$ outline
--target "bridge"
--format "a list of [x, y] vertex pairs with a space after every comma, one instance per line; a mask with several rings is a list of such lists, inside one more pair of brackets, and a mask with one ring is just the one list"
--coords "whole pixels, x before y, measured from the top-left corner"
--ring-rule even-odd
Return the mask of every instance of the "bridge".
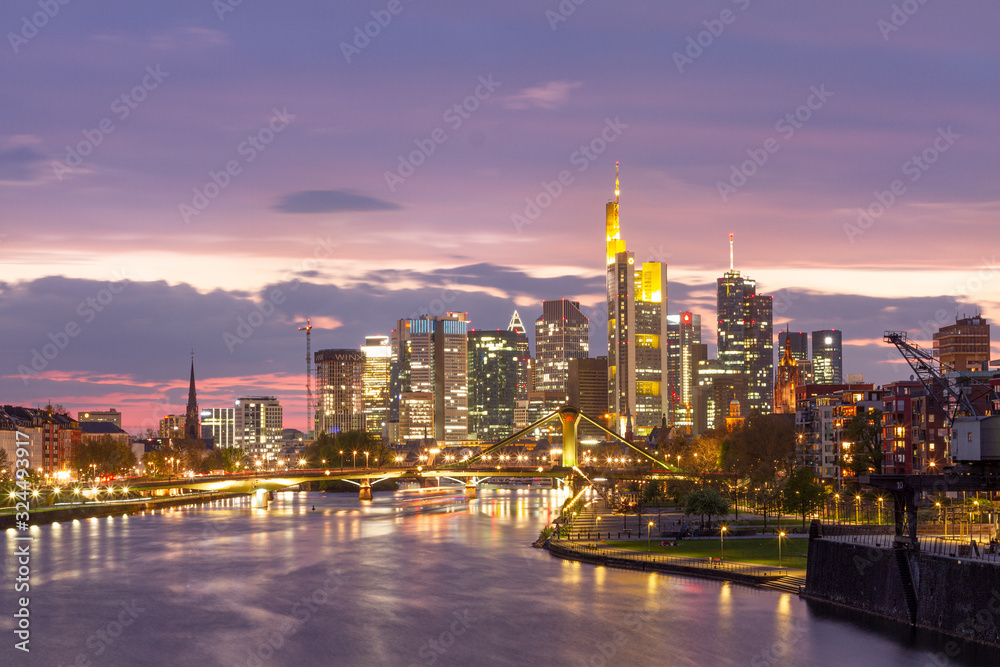
[[[589, 466], [586, 472], [578, 467], [577, 427], [580, 422], [587, 422], [615, 441], [626, 445], [651, 464], [649, 469], [626, 471], [615, 475], [622, 479], [658, 480], [690, 477], [688, 473], [655, 458], [584, 414], [577, 408], [566, 405], [506, 438], [482, 448], [479, 453], [459, 461], [437, 466], [354, 468], [348, 470], [316, 469], [289, 470], [271, 473], [254, 472], [219, 475], [182, 477], [174, 479], [133, 483], [130, 488], [137, 491], [151, 491], [169, 489], [182, 489], [253, 494], [255, 507], [266, 508], [275, 491], [308, 482], [338, 480], [358, 485], [360, 500], [372, 500], [371, 486], [387, 479], [416, 481], [425, 487], [434, 478], [451, 479], [460, 483], [464, 480], [467, 497], [475, 498], [477, 485], [493, 478], [555, 478], [573, 487], [593, 483], [588, 476], [600, 470]], [[513, 443], [540, 426], [558, 420], [562, 428], [562, 466], [543, 467], [497, 465], [493, 464], [493, 452]]]

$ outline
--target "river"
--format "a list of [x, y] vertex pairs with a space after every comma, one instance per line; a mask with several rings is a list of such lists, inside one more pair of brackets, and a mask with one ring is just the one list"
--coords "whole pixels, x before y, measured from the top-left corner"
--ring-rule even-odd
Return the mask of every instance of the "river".
[[204, 506], [33, 527], [30, 566], [30, 654], [14, 650], [14, 594], [14, 531], [4, 534], [0, 665], [186, 665], [194, 666], [337, 665], [752, 665], [899, 665], [998, 664], [998, 654], [956, 641], [958, 654], [947, 658], [948, 638], [806, 602], [793, 595], [728, 583], [612, 569], [559, 560], [529, 545], [566, 496], [562, 491], [537, 489], [481, 489], [478, 500], [432, 511], [416, 511], [406, 494], [377, 493], [372, 503], [361, 503], [351, 494], [280, 492], [269, 510], [252, 510], [247, 499], [233, 499]]

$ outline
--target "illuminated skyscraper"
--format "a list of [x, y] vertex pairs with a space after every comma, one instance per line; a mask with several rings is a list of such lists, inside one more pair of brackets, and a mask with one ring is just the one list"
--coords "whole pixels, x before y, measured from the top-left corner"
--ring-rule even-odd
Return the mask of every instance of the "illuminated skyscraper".
[[697, 370], [697, 362], [693, 355], [693, 347], [701, 343], [701, 316], [687, 311], [674, 315], [667, 315], [668, 375], [668, 398], [670, 407], [667, 416], [669, 426], [682, 427], [687, 433], [694, 424], [695, 393], [698, 385]]
[[388, 420], [390, 389], [391, 348], [388, 336], [367, 336], [364, 344], [361, 349], [365, 356], [365, 362], [362, 382], [363, 388], [363, 411], [365, 415], [365, 427], [367, 432], [378, 437], [385, 437], [385, 431]]
[[756, 282], [741, 274], [733, 268], [732, 235], [730, 235], [731, 261], [730, 270], [717, 280], [718, 348], [718, 358], [726, 370], [745, 376], [746, 395], [735, 397], [740, 401], [742, 414], [747, 417], [753, 410], [763, 414], [771, 414], [773, 407], [773, 364], [772, 297], [756, 294]]
[[468, 377], [469, 435], [485, 441], [496, 441], [514, 433], [514, 412], [516, 405], [520, 368], [519, 333], [515, 331], [471, 331], [468, 335]]
[[392, 334], [392, 354], [390, 420], [402, 424], [401, 403], [407, 398], [403, 395], [411, 392], [433, 395], [433, 428], [428, 435], [441, 442], [457, 442], [467, 439], [468, 428], [467, 339], [468, 322], [464, 313], [449, 313], [444, 316], [422, 316], [417, 319], [399, 320]]
[[631, 423], [636, 434], [644, 434], [660, 424], [662, 417], [669, 412], [666, 309], [667, 305], [667, 267], [665, 263], [651, 262], [636, 266], [634, 253], [627, 251], [625, 242], [621, 237], [619, 204], [620, 188], [616, 164], [615, 198], [606, 204], [606, 239], [608, 330], [608, 411], [613, 429], [624, 435]]
[[317, 397], [315, 431], [316, 435], [325, 433], [332, 434], [350, 431], [365, 431], [365, 423], [363, 380], [365, 371], [366, 359], [365, 353], [360, 350], [350, 349], [327, 349], [314, 352], [317, 382]]
[[816, 384], [841, 384], [843, 380], [842, 351], [842, 332], [837, 330], [812, 331], [812, 361]]
[[518, 355], [518, 379], [516, 397], [518, 401], [527, 400], [528, 391], [533, 391], [534, 360], [531, 356], [529, 342], [525, 328], [516, 309], [512, 316], [507, 330], [517, 335], [516, 344]]
[[580, 311], [580, 303], [562, 299], [555, 301], [543, 301], [543, 314], [535, 322], [535, 372], [536, 382], [535, 391], [558, 392], [566, 392], [569, 359], [584, 359], [589, 357], [589, 319]]

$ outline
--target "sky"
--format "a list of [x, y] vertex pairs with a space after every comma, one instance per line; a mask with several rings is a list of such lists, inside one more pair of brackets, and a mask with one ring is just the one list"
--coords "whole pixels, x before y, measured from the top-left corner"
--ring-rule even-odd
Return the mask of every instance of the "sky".
[[305, 428], [305, 336], [297, 328], [312, 318], [312, 349], [356, 347], [408, 315], [466, 311], [474, 328], [505, 328], [515, 308], [530, 329], [545, 299], [578, 299], [591, 321], [591, 355], [605, 354], [604, 205], [614, 194], [615, 163], [620, 163], [622, 236], [639, 261], [667, 261], [669, 310], [702, 313], [704, 341], [714, 342], [715, 280], [729, 268], [729, 233], [735, 234], [735, 266], [775, 300], [774, 330], [842, 329], [845, 369], [879, 385], [911, 374], [882, 331], [903, 330], [927, 346], [937, 327], [974, 312], [1000, 322], [1000, 266], [997, 262], [1000, 160], [1000, 43], [994, 38], [1000, 7], [994, 1], [706, 1], [509, 0], [502, 3], [204, 0], [139, 3], [128, 0], [6, 0], [0, 11], [0, 252], [0, 403], [33, 406], [59, 402], [71, 411], [118, 408], [131, 432], [156, 427], [163, 414], [183, 412], [193, 348], [201, 407], [227, 407], [240, 395], [277, 395], [285, 406], [285, 426]]

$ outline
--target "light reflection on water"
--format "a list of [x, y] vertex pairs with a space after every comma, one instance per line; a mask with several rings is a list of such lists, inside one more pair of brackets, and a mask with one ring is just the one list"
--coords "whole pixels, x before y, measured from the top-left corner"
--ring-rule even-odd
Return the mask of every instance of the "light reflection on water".
[[[604, 568], [556, 559], [529, 546], [566, 497], [562, 490], [480, 489], [478, 499], [414, 514], [405, 494], [377, 494], [370, 504], [348, 494], [280, 493], [269, 510], [255, 510], [243, 499], [129, 516], [68, 522], [32, 529], [32, 653], [15, 664], [68, 665], [81, 658], [93, 665], [449, 665], [498, 664], [595, 665], [609, 664], [754, 665], [934, 664], [931, 658], [948, 640], [921, 632], [914, 637], [903, 626], [818, 608], [790, 595], [728, 583]], [[967, 664], [998, 664], [996, 655], [965, 647], [959, 658]], [[116, 621], [128, 604], [143, 609], [128, 626], [118, 626]], [[4, 572], [10, 574], [14, 544], [7, 532], [3, 546]], [[4, 608], [0, 628], [11, 638], [12, 618]], [[12, 664], [10, 640], [0, 650], [0, 664]], [[10, 606], [12, 584], [9, 575], [1, 601]]]

